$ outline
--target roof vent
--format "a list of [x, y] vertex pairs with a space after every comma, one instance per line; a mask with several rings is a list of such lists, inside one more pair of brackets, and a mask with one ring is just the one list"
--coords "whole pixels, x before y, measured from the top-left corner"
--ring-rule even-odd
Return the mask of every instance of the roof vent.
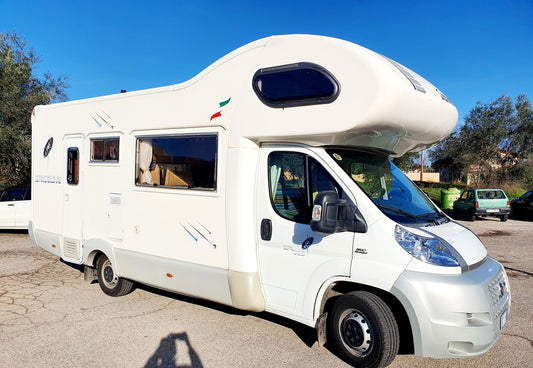
[[448, 97], [441, 92], [441, 91], [436, 88], [436, 92], [439, 94], [442, 99], [443, 100], [449, 103], [451, 103], [451, 101], [447, 98]]
[[387, 58], [405, 77], [409, 80], [415, 89], [416, 90], [423, 93], [426, 93], [425, 89], [422, 86], [406, 68], [396, 62], [392, 60]]

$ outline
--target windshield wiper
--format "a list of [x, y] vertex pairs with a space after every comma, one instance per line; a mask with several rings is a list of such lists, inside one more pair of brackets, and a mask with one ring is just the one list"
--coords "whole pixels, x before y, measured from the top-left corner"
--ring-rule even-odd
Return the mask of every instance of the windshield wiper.
[[440, 217], [441, 215], [440, 213], [436, 212], [430, 212], [428, 213], [427, 213], [415, 216], [416, 218], [431, 217]]
[[415, 216], [409, 213], [398, 208], [381, 204], [378, 204], [378, 207], [383, 209], [392, 211], [404, 216], [414, 219], [417, 219], [417, 216]]
[[425, 218], [431, 219], [436, 225], [440, 225], [441, 224], [446, 223], [450, 220], [441, 212], [429, 212], [431, 213], [427, 213], [416, 216], [416, 219]]

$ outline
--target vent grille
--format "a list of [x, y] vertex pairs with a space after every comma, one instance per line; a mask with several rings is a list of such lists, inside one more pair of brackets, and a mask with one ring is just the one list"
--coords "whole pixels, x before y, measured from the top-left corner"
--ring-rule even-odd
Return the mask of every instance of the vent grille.
[[64, 246], [64, 256], [67, 258], [76, 259], [80, 259], [80, 250], [79, 241], [74, 239], [65, 239]]
[[436, 89], [436, 91], [440, 96], [442, 99], [443, 100], [449, 103], [451, 103], [450, 101], [440, 90]]
[[499, 274], [487, 285], [487, 288], [489, 293], [493, 318], [499, 318], [507, 304], [509, 297], [509, 287], [508, 282], [502, 269]]
[[115, 196], [111, 196], [109, 199], [109, 204], [112, 205], [120, 205], [121, 203], [121, 197]]
[[390, 59], [387, 59], [411, 82], [411, 83], [415, 89], [416, 90], [423, 93], [426, 93], [425, 89], [422, 86], [416, 79], [406, 68], [401, 65]]

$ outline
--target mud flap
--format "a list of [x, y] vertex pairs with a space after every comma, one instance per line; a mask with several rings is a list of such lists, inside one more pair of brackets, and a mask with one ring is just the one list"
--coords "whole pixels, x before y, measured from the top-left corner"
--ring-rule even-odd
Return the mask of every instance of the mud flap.
[[319, 345], [320, 346], [324, 346], [327, 341], [326, 322], [328, 313], [326, 312], [319, 317], [317, 321], [317, 337]]
[[85, 264], [84, 271], [84, 280], [90, 282], [97, 281], [97, 272], [96, 268], [90, 267], [86, 265]]

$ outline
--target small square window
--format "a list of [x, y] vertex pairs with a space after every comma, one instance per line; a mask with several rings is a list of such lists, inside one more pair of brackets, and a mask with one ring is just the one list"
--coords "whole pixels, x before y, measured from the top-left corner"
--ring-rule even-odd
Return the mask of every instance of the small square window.
[[102, 139], [91, 139], [91, 162], [108, 161], [119, 161], [119, 138], [104, 138]]

